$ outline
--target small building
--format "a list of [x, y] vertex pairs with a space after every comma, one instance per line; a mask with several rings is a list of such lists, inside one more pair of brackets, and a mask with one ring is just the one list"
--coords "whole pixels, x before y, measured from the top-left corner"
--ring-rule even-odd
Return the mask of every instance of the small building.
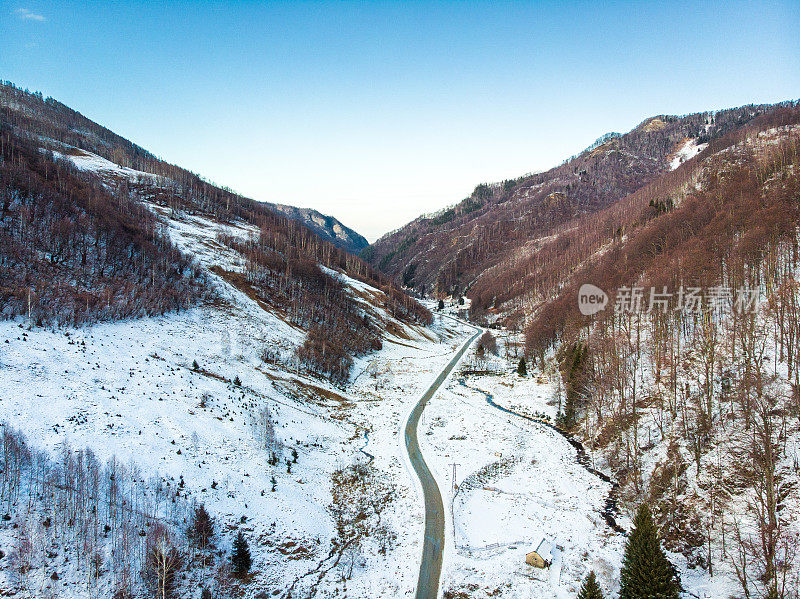
[[541, 568], [549, 568], [552, 562], [552, 545], [545, 539], [543, 537], [536, 549], [526, 555], [526, 563], [534, 567]]

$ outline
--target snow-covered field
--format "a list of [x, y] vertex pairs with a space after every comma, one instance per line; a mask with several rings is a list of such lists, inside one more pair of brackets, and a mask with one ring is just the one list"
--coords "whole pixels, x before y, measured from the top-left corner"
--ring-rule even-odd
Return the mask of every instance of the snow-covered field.
[[[594, 568], [607, 588], [612, 589], [619, 569], [623, 538], [611, 530], [599, 514], [610, 486], [576, 463], [574, 448], [559, 434], [548, 428], [505, 413], [486, 403], [487, 391], [499, 402], [520, 405], [533, 412], [551, 412], [552, 385], [510, 374], [500, 377], [454, 377], [446, 391], [437, 396], [429, 406], [421, 436], [423, 449], [446, 496], [452, 517], [449, 523], [444, 588], [469, 593], [469, 597], [574, 597], [587, 570]], [[542, 539], [556, 548], [550, 569], [540, 570], [525, 563], [526, 554], [536, 549]], [[457, 491], [453, 489], [453, 463], [455, 467]]]
[[[350, 596], [400, 596], [414, 592], [422, 514], [400, 451], [399, 428], [408, 408], [449, 359], [468, 330], [446, 321], [431, 328], [435, 341], [421, 335], [411, 340], [388, 340], [385, 349], [356, 364], [353, 389], [348, 393], [268, 366], [258, 359], [261, 347], [297, 344], [300, 334], [266, 312], [201, 308], [178, 315], [101, 325], [84, 330], [29, 329], [18, 322], [0, 322], [0, 419], [22, 429], [31, 439], [54, 452], [66, 441], [74, 448], [91, 447], [102, 460], [115, 455], [125, 464], [134, 464], [149, 477], [157, 474], [176, 485], [182, 476], [188, 496], [206, 504], [226, 531], [239, 526], [242, 515], [247, 517], [246, 531], [265, 548], [254, 547], [257, 588], [283, 590], [314, 567], [326, 555], [335, 532], [330, 512], [332, 472], [349, 465], [368, 462], [365, 452], [374, 455], [374, 466], [397, 492], [385, 519], [398, 539], [391, 561], [365, 548], [347, 585]], [[282, 460], [276, 468], [267, 465], [268, 454], [258, 444], [255, 419], [265, 406], [272, 414], [286, 457], [292, 448], [299, 452], [299, 461], [288, 475]], [[287, 560], [283, 552], [265, 549], [289, 542], [305, 549], [309, 556]], [[342, 581], [334, 574], [319, 585], [320, 596], [328, 596]], [[272, 475], [277, 478], [277, 492], [270, 492]], [[315, 387], [331, 394], [316, 398]]]
[[[174, 485], [182, 476], [188, 496], [206, 504], [225, 532], [221, 548], [228, 549], [231, 531], [241, 527], [253, 540], [255, 576], [247, 596], [263, 591], [307, 593], [313, 585], [317, 596], [376, 597], [414, 596], [423, 530], [422, 496], [403, 450], [401, 431], [414, 403], [474, 329], [438, 314], [432, 327], [404, 338], [389, 338], [381, 351], [358, 360], [346, 392], [263, 362], [258, 357], [264, 345], [288, 352], [303, 335], [262, 309], [249, 309], [232, 295], [239, 309], [210, 306], [166, 317], [99, 325], [79, 330], [30, 329], [21, 322], [0, 322], [0, 418], [24, 430], [33, 439], [54, 452], [65, 441], [75, 448], [90, 446], [102, 459], [114, 455], [150, 476], [157, 474]], [[612, 531], [600, 514], [610, 486], [575, 462], [575, 449], [559, 434], [546, 427], [503, 412], [486, 401], [526, 414], [556, 415], [556, 389], [549, 378], [537, 372], [523, 379], [511, 370], [515, 359], [508, 359], [506, 373], [488, 376], [464, 375], [457, 372], [427, 406], [419, 429], [422, 451], [438, 481], [449, 514], [442, 589], [472, 597], [573, 597], [588, 569], [595, 569], [605, 590], [615, 593], [625, 537]], [[317, 577], [336, 533], [332, 511], [332, 473], [355, 464], [369, 466], [374, 481], [393, 492], [379, 516], [391, 539], [382, 553], [377, 538], [367, 538], [349, 558], [350, 568], [331, 564], [319, 581]], [[283, 462], [271, 468], [257, 438], [256, 417], [265, 406], [271, 411], [286, 459], [291, 448], [298, 450], [299, 460], [288, 474]], [[542, 571], [525, 564], [525, 556], [544, 539], [553, 546], [551, 568]], [[679, 556], [673, 556], [690, 591], [704, 588], [704, 579], [693, 579]], [[70, 596], [70, 577], [62, 577], [60, 596]], [[452, 464], [456, 464], [456, 492], [453, 488]], [[277, 491], [271, 492], [271, 476], [277, 479]], [[3, 532], [0, 543], [11, 542]]]

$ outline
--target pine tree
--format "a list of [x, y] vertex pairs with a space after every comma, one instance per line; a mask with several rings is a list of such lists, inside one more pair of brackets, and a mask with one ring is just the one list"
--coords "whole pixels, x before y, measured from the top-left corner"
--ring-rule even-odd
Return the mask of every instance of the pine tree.
[[657, 532], [649, 507], [644, 503], [639, 507], [634, 523], [634, 528], [627, 539], [621, 574], [620, 599], [679, 599], [679, 584], [675, 576], [675, 571], [661, 548]]
[[594, 571], [590, 571], [583, 583], [579, 593], [576, 599], [604, 599], [603, 593], [598, 584], [596, 578]]
[[527, 368], [526, 364], [525, 359], [526, 358], [522, 357], [519, 362], [517, 369], [517, 373], [521, 376], [527, 376]]
[[231, 562], [233, 567], [234, 573], [237, 577], [244, 577], [249, 572], [251, 565], [251, 557], [248, 543], [244, 537], [243, 533], [239, 531], [236, 538], [233, 543], [233, 550], [231, 558]]
[[196, 510], [193, 516], [190, 531], [190, 537], [196, 542], [199, 547], [204, 548], [208, 547], [211, 539], [214, 533], [214, 522], [202, 503]]

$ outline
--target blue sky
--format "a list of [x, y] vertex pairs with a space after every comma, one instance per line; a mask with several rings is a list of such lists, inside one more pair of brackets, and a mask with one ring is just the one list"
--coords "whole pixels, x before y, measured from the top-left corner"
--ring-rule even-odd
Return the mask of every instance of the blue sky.
[[365, 3], [37, 2], [0, 0], [0, 78], [54, 97], [162, 157], [256, 199], [313, 207], [334, 215], [372, 239], [420, 215], [461, 200], [479, 182], [500, 180], [551, 167], [608, 131], [625, 131], [654, 114], [675, 114], [800, 97], [800, 2], [617, 2]]

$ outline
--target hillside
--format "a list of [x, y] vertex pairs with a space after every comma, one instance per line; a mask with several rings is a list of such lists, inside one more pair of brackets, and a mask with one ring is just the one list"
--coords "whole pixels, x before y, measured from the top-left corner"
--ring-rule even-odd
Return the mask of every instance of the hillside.
[[[393, 431], [404, 396], [425, 382], [418, 377], [443, 363], [464, 335], [458, 324], [432, 324], [432, 314], [367, 265], [299, 223], [152, 157], [98, 126], [81, 121], [48, 121], [44, 116], [73, 113], [52, 101], [26, 95], [25, 105], [6, 105], [0, 115], [0, 417], [3, 462], [0, 477], [0, 594], [52, 598], [158, 596], [159, 589], [194, 598], [201, 588], [213, 588], [216, 596], [253, 596], [265, 590], [340, 593], [339, 562], [361, 570], [362, 553], [370, 559], [371, 571], [352, 583], [363, 597], [374, 584], [410, 584], [411, 578], [374, 583], [393, 545], [413, 553], [407, 505], [394, 499], [410, 494], [390, 438], [365, 454], [365, 434], [376, 422]], [[249, 540], [255, 568], [245, 580], [233, 576], [228, 566], [233, 539], [239, 531]], [[374, 365], [383, 362], [391, 374], [394, 398], [383, 404], [375, 392], [391, 380]], [[213, 521], [199, 537], [195, 523], [203, 512]], [[394, 382], [407, 363], [414, 365], [401, 388]], [[359, 480], [358, 492], [340, 488], [337, 480]], [[369, 466], [368, 454], [386, 461], [380, 470]]]
[[[563, 385], [559, 400], [558, 423], [582, 437], [594, 451], [599, 464], [613, 472], [620, 483], [620, 500], [633, 505], [644, 497], [653, 507], [669, 548], [683, 553], [698, 568], [736, 573], [738, 596], [786, 596], [798, 575], [796, 564], [800, 430], [798, 423], [798, 237], [800, 186], [800, 108], [786, 105], [767, 112], [739, 129], [712, 141], [703, 152], [604, 210], [572, 220], [539, 245], [522, 269], [531, 282], [526, 293], [526, 352], [539, 365], [558, 373]], [[591, 284], [608, 293], [607, 307], [587, 316], [578, 311], [582, 285]], [[478, 305], [494, 305], [493, 289], [475, 287]], [[522, 270], [508, 269], [506, 281], [521, 276]]]
[[[800, 244], [800, 106], [790, 103], [674, 119], [650, 119], [626, 136], [612, 135], [549, 173], [534, 176], [541, 188], [517, 181], [498, 186], [480, 186], [469, 200], [435, 217], [422, 218], [375, 244], [371, 259], [409, 284], [445, 295], [466, 293], [472, 320], [524, 332], [524, 353], [538, 376], [552, 376], [558, 386], [549, 408], [557, 426], [583, 440], [594, 464], [615, 478], [617, 503], [629, 514], [644, 499], [652, 506], [667, 549], [683, 555], [694, 574], [704, 572], [728, 588], [712, 590], [712, 596], [788, 596], [797, 580], [800, 440], [800, 330], [798, 324], [798, 248]], [[514, 409], [535, 417], [544, 407], [537, 398], [521, 398]], [[636, 140], [649, 140], [654, 152], [632, 151]], [[579, 304], [589, 294], [603, 293], [602, 304]], [[614, 155], [627, 151], [625, 160], [613, 167]]]
[[[56, 102], [6, 85], [1, 88], [0, 133], [2, 210], [0, 236], [3, 283], [0, 313], [6, 318], [24, 314], [37, 323], [78, 324], [103, 320], [161, 314], [216, 299], [211, 277], [220, 277], [257, 299], [265, 310], [272, 311], [309, 334], [297, 354], [303, 366], [345, 384], [354, 357], [380, 348], [384, 322], [363, 309], [360, 300], [346, 294], [336, 272], [341, 272], [381, 291], [381, 302], [393, 317], [410, 324], [425, 324], [431, 319], [427, 311], [365, 263], [314, 233], [320, 226], [339, 231], [339, 224], [327, 220], [313, 230], [265, 205], [210, 184], [190, 172], [154, 158], [151, 154]], [[189, 223], [204, 231], [202, 243], [221, 249], [226, 262], [197, 266], [198, 251], [188, 253], [175, 246], [175, 229], [183, 231]], [[310, 211], [299, 211], [303, 220], [316, 218]], [[352, 238], [342, 229], [338, 242]], [[327, 348], [328, 340], [336, 340], [334, 349]]]
[[334, 218], [309, 208], [301, 208], [280, 204], [273, 204], [267, 203], [272, 209], [291, 219], [301, 223], [313, 231], [323, 239], [348, 252], [357, 255], [369, 245], [368, 241], [355, 231], [347, 227]]
[[[10, 82], [0, 82], [0, 110], [4, 123], [26, 132], [91, 152], [123, 167], [165, 177], [195, 190], [200, 196], [207, 192], [204, 187], [215, 187], [193, 173], [161, 160], [148, 151], [87, 118], [52, 98], [44, 98], [41, 93], [33, 93], [17, 88]], [[315, 210], [265, 202], [257, 205], [270, 208], [274, 212], [302, 224], [326, 241], [341, 249], [356, 254], [369, 244], [363, 237], [331, 216], [322, 214]], [[249, 203], [252, 208], [256, 203], [240, 197], [226, 189], [222, 191], [236, 198], [234, 202]]]
[[[671, 170], [701, 150], [710, 142], [740, 128], [759, 115], [776, 110], [776, 106], [760, 105], [680, 117], [663, 115], [647, 119], [627, 134], [606, 134], [588, 149], [550, 170], [498, 183], [478, 185], [470, 196], [452, 207], [435, 214], [422, 216], [380, 239], [364, 251], [362, 256], [372, 264], [407, 286], [441, 295], [467, 294], [470, 290], [491, 284], [495, 272], [501, 272], [534, 254], [538, 243], [581, 215], [590, 215], [614, 203]], [[510, 288], [498, 289], [498, 301], [520, 301], [532, 282], [515, 280]], [[483, 309], [491, 306], [493, 301], [482, 294], [478, 303]], [[493, 306], [501, 311], [513, 312], [510, 306]]]

